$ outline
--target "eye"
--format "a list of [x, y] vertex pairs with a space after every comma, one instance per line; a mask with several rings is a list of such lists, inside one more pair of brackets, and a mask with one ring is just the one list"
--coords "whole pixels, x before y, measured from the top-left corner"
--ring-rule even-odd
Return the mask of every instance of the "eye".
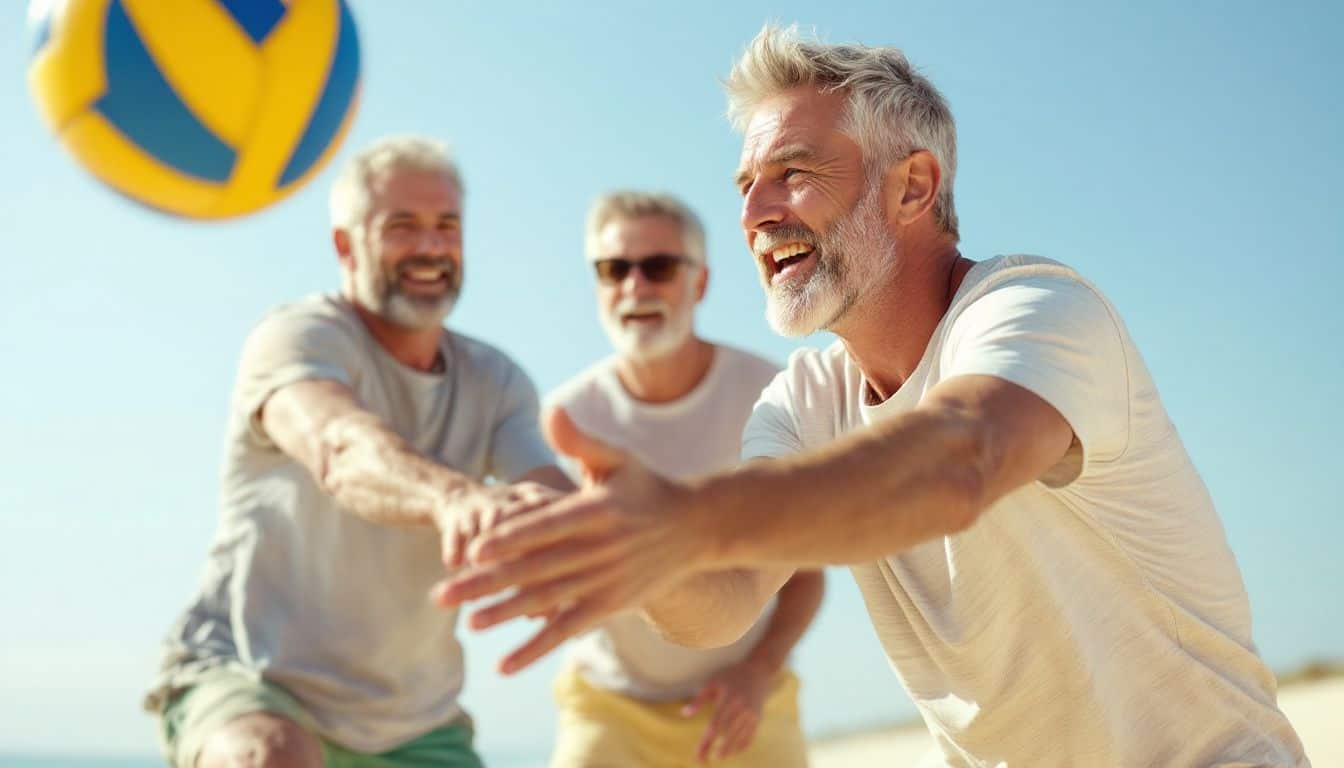
[[785, 169], [782, 175], [785, 180], [789, 179], [799, 175], [802, 175], [806, 173], [803, 169], [791, 167]]

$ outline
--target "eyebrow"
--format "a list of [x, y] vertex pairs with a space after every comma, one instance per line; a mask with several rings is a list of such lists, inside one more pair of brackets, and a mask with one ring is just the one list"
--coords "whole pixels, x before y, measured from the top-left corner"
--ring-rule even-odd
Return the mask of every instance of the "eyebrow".
[[[817, 157], [817, 153], [807, 146], [800, 144], [790, 144], [775, 149], [761, 161], [758, 165], [781, 165], [801, 160], [808, 161], [814, 161]], [[751, 177], [750, 169], [744, 168], [738, 171], [734, 179], [736, 187], [741, 188]]]
[[[385, 222], [390, 222], [402, 220], [413, 220], [418, 218], [417, 213], [406, 210], [396, 210], [389, 213], [385, 218]], [[438, 214], [436, 218], [441, 221], [445, 219], [456, 221], [460, 221], [461, 217], [459, 213], [452, 213], [446, 212]]]

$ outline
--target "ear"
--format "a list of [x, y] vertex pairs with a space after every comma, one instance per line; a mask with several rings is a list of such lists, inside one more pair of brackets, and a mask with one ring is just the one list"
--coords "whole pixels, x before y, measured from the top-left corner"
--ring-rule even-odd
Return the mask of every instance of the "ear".
[[883, 185], [883, 193], [888, 219], [897, 225], [906, 226], [918, 220], [932, 210], [941, 184], [941, 167], [932, 154], [925, 150], [917, 150], [893, 166], [886, 174]]
[[708, 265], [702, 264], [695, 278], [695, 302], [698, 303], [702, 301], [706, 295], [709, 275]]
[[346, 269], [353, 270], [355, 266], [353, 260], [350, 235], [348, 230], [340, 228], [332, 228], [332, 241], [340, 263]]

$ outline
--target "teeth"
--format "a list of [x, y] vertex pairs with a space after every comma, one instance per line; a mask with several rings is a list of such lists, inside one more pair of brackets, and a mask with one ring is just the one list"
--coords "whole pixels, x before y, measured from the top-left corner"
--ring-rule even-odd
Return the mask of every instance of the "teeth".
[[801, 243], [793, 243], [781, 247], [773, 251], [771, 256], [776, 264], [785, 260], [810, 251], [810, 247]]
[[427, 269], [410, 269], [406, 271], [407, 276], [418, 281], [436, 281], [443, 277], [444, 273], [440, 270], [431, 268]]

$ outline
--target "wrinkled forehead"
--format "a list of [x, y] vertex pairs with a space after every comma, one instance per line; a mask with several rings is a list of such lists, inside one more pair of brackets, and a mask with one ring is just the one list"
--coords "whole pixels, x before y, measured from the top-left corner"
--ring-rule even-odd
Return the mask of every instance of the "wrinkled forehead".
[[845, 94], [834, 90], [824, 91], [812, 86], [801, 86], [764, 100], [752, 111], [745, 130], [741, 155], [739, 161], [739, 173], [749, 173], [781, 153], [806, 149], [820, 154], [839, 132], [846, 107]]
[[450, 177], [433, 170], [393, 168], [376, 175], [368, 181], [369, 203], [369, 217], [392, 211], [409, 211], [436, 216], [441, 215], [461, 215], [462, 195], [456, 184]]

